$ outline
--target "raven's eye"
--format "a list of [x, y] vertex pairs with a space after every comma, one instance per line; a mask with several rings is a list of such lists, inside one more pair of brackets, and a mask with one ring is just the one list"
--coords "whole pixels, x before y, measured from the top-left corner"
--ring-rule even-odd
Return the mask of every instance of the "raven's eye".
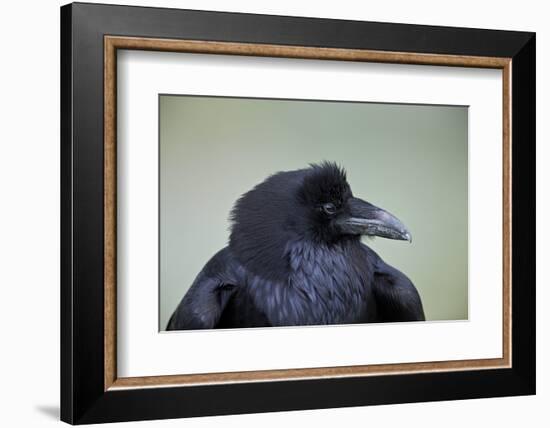
[[336, 213], [336, 208], [334, 204], [332, 203], [326, 203], [322, 205], [322, 208], [325, 213], [331, 215]]

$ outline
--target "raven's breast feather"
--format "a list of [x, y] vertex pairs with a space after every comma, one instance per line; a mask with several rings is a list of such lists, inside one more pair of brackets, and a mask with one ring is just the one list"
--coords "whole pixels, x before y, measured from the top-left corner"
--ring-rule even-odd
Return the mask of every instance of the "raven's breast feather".
[[272, 325], [311, 325], [367, 322], [374, 315], [375, 309], [369, 302], [374, 302], [369, 297], [372, 292], [369, 287], [372, 272], [361, 248], [353, 245], [339, 244], [330, 246], [326, 245], [315, 245], [301, 241], [290, 246], [286, 256], [288, 261], [288, 275], [285, 281], [274, 282], [253, 274], [248, 275], [246, 287], [256, 305], [262, 308]]

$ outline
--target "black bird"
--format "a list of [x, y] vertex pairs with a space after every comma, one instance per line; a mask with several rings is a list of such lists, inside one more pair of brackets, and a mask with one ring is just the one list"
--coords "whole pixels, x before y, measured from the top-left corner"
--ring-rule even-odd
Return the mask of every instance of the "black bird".
[[229, 244], [212, 257], [198, 275], [169, 320], [167, 330], [338, 324], [378, 322], [415, 321], [425, 320], [421, 299], [412, 282], [402, 273], [386, 263], [371, 249], [360, 241], [363, 235], [410, 241], [411, 235], [404, 225], [390, 213], [354, 196], [347, 181], [345, 171], [334, 163], [324, 162], [305, 169], [276, 173], [243, 195], [236, 203], [231, 214], [232, 226]]

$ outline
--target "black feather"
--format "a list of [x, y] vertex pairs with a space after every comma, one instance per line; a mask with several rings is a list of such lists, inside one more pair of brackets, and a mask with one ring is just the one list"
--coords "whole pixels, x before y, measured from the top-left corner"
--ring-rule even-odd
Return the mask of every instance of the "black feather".
[[347, 211], [347, 201], [353, 196], [344, 170], [334, 163], [324, 162], [304, 169], [274, 174], [245, 194], [237, 201], [231, 213], [232, 227], [228, 246], [215, 255], [199, 274], [168, 322], [168, 330], [207, 328], [302, 325], [423, 320], [424, 315], [420, 298], [414, 286], [405, 275], [384, 263], [376, 253], [362, 243], [359, 236], [343, 234], [338, 231], [332, 218], [322, 211], [324, 204], [331, 203], [340, 214]]

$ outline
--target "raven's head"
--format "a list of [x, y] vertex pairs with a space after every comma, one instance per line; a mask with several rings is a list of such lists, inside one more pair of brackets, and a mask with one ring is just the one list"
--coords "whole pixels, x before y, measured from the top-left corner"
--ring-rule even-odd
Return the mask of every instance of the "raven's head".
[[388, 212], [354, 196], [347, 181], [345, 171], [334, 163], [324, 162], [304, 169], [274, 174], [245, 194], [238, 200], [232, 212], [233, 223], [230, 240], [230, 245], [234, 253], [242, 263], [255, 266], [264, 273], [266, 270], [279, 271], [284, 268], [284, 258], [290, 244], [298, 240], [308, 240], [314, 243], [332, 245], [341, 241], [359, 240], [361, 236], [376, 236], [401, 240], [411, 240], [411, 234], [399, 220]]
[[376, 236], [400, 240], [411, 240], [411, 234], [407, 229], [396, 217], [384, 210], [354, 196], [347, 181], [345, 171], [333, 163], [326, 162], [319, 165], [312, 165], [304, 179], [298, 194], [301, 202], [306, 208], [308, 213], [311, 236], [330, 242], [334, 242], [352, 236]]

